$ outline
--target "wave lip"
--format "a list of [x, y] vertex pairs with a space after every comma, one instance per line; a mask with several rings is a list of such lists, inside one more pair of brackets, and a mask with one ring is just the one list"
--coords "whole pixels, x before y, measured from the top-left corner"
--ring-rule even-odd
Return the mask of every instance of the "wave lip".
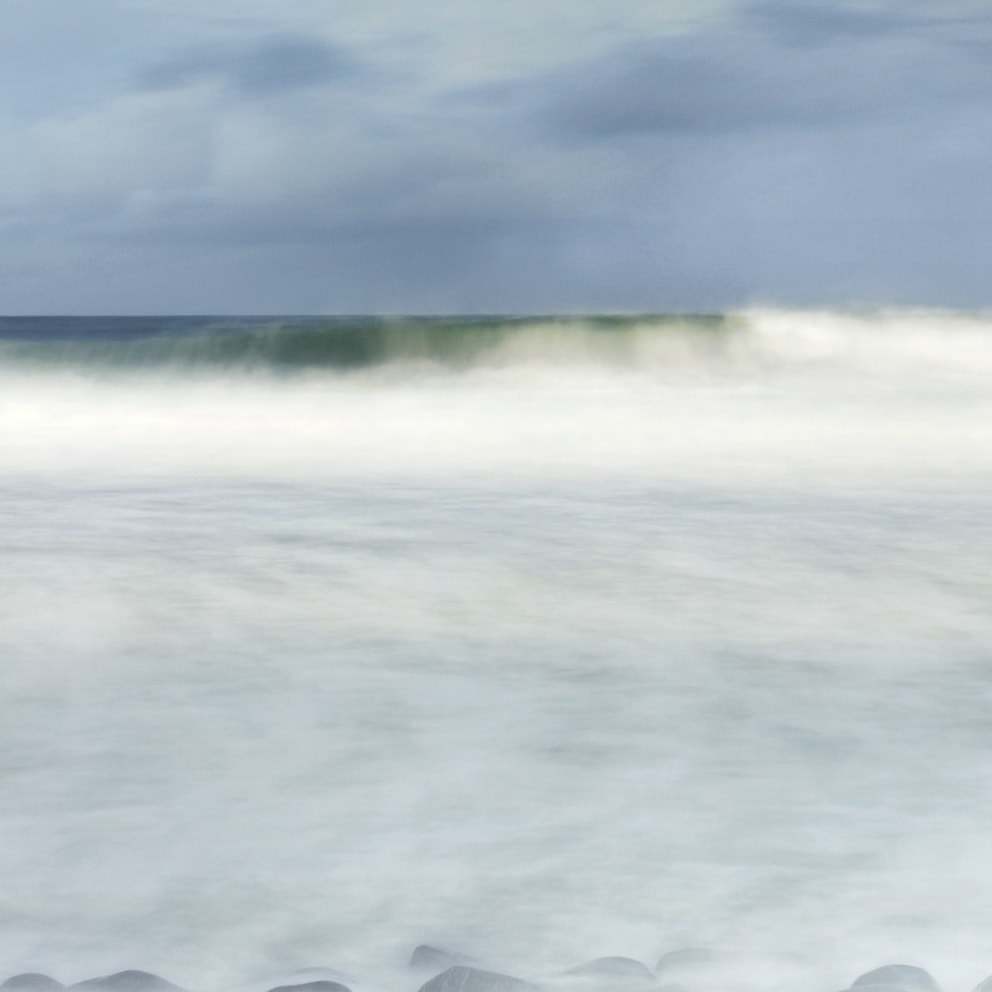
[[601, 316], [597, 317], [491, 317], [469, 318], [407, 317], [277, 318], [245, 318], [223, 322], [207, 318], [163, 319], [158, 325], [145, 319], [132, 328], [111, 321], [82, 323], [76, 328], [70, 318], [53, 322], [47, 335], [43, 324], [33, 329], [21, 323], [0, 324], [0, 363], [44, 367], [73, 367], [87, 369], [206, 369], [296, 371], [313, 370], [349, 371], [399, 363], [426, 363], [458, 371], [480, 364], [511, 364], [549, 359], [634, 364], [648, 339], [691, 337], [698, 346], [712, 345], [729, 324], [724, 316]]
[[874, 379], [928, 379], [949, 373], [961, 379], [992, 375], [992, 315], [980, 312], [912, 311], [804, 311], [753, 309], [723, 314], [508, 317], [294, 317], [0, 318], [0, 370], [65, 370], [98, 375], [139, 372], [206, 374], [270, 373], [281, 376], [314, 372], [345, 373], [390, 368], [418, 368], [457, 373], [479, 369], [535, 367], [602, 369], [648, 373], [672, 380], [680, 377], [760, 377], [801, 372]]

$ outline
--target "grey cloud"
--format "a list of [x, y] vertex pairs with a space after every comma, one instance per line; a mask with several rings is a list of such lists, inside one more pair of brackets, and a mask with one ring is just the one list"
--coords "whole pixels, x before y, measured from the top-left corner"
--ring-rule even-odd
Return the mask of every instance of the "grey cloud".
[[850, 298], [947, 304], [987, 301], [992, 66], [980, 47], [989, 42], [981, 20], [941, 19], [908, 0], [905, 8], [764, 2], [678, 35], [649, 37], [554, 70], [533, 65], [500, 79], [394, 54], [376, 35], [351, 52], [301, 32], [158, 49], [180, 54], [153, 64], [135, 88], [79, 113], [50, 118], [33, 127], [44, 197], [22, 211], [27, 238], [8, 227], [10, 258], [35, 238], [34, 266], [60, 264], [66, 286], [128, 287], [132, 309], [501, 310], [711, 308], [767, 297], [805, 302]]
[[319, 213], [319, 204], [291, 211], [247, 205], [167, 202], [149, 228], [130, 228], [96, 219], [85, 232], [77, 227], [77, 241], [43, 246], [47, 255], [80, 259], [79, 266], [94, 266], [83, 259], [110, 259], [128, 276], [120, 280], [121, 292], [132, 310], [176, 307], [174, 293], [181, 291], [185, 310], [234, 312], [244, 308], [261, 312], [334, 309], [355, 312], [501, 311], [509, 307], [550, 306], [569, 276], [562, 272], [559, 233], [545, 217], [526, 217], [496, 196], [459, 211], [450, 210], [442, 216], [395, 216], [386, 212], [338, 218], [332, 208]]
[[941, 6], [941, 13], [912, 0], [899, 4], [881, 4], [809, 2], [800, 5], [779, 0], [766, 0], [744, 7], [742, 17], [764, 28], [778, 41], [801, 47], [815, 47], [888, 37], [911, 36], [936, 43], [972, 40], [978, 35], [992, 36], [992, 14], [957, 7], [951, 0]]
[[310, 37], [294, 35], [270, 35], [243, 49], [201, 48], [150, 67], [141, 74], [139, 82], [147, 88], [170, 88], [203, 78], [221, 79], [247, 95], [262, 95], [332, 82], [351, 76], [359, 70], [356, 58], [344, 49]]
[[[512, 188], [486, 167], [453, 159], [440, 162], [408, 150], [400, 160], [379, 171], [368, 169], [365, 174], [352, 174], [343, 182], [330, 182], [322, 188], [316, 181], [307, 189], [286, 189], [279, 195], [252, 198], [216, 191], [209, 195], [168, 192], [146, 199], [138, 208], [94, 216], [94, 235], [142, 243], [185, 243], [194, 242], [233, 245], [251, 243], [314, 245], [326, 240], [359, 243], [397, 238], [406, 241], [421, 239], [419, 254], [426, 252], [432, 243], [473, 240], [481, 242], [522, 226], [530, 229], [555, 223], [536, 195]], [[322, 163], [313, 162], [314, 178], [319, 180]]]
[[918, 30], [928, 19], [913, 13], [912, 7], [907, 5], [895, 8], [829, 4], [815, 2], [802, 5], [777, 1], [759, 3], [746, 7], [745, 16], [756, 23], [762, 24], [779, 40], [802, 47], [826, 45], [880, 37], [907, 30]]
[[721, 51], [696, 44], [684, 45], [666, 40], [657, 43], [625, 48], [565, 79], [559, 96], [552, 102], [547, 116], [566, 134], [603, 138], [638, 132], [669, 132], [708, 131], [745, 127], [796, 115], [798, 94], [781, 91], [772, 79], [752, 73], [748, 67], [729, 61]]
[[922, 20], [886, 10], [862, 11], [816, 5], [801, 11], [778, 3], [747, 8], [734, 21], [684, 36], [660, 38], [625, 47], [558, 76], [548, 84], [553, 94], [541, 114], [562, 136], [602, 139], [637, 133], [705, 133], [785, 126], [807, 126], [904, 114], [925, 116], [942, 103], [953, 101], [987, 102], [992, 94], [992, 66], [976, 42], [976, 28], [984, 28], [984, 22]]

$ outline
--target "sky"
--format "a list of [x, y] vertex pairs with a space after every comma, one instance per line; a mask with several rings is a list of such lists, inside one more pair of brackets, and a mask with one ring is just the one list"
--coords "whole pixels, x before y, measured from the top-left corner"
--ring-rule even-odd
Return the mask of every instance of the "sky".
[[0, 313], [492, 313], [712, 311], [753, 305], [989, 307], [992, 303], [992, 9], [988, 0], [440, 0], [9, 0], [1, 0], [0, 22]]

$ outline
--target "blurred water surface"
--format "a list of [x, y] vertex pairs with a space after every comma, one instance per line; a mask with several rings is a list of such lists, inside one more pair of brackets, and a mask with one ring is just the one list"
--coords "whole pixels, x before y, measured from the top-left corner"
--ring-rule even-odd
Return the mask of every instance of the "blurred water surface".
[[[990, 973], [992, 710], [990, 323], [980, 315], [743, 314], [718, 330], [631, 319], [619, 329], [546, 322], [497, 330], [454, 361], [434, 340], [362, 363], [304, 362], [291, 370], [202, 359], [125, 361], [107, 345], [146, 336], [79, 331], [86, 360], [55, 329], [9, 332], [0, 393], [0, 789], [0, 961], [7, 971], [43, 970], [68, 981], [129, 967], [149, 968], [193, 989], [258, 988], [271, 976], [314, 965], [341, 968], [362, 990], [415, 988], [403, 965], [414, 943], [453, 945], [514, 973], [534, 978], [600, 954], [626, 954], [647, 961], [686, 944], [785, 957], [787, 967], [740, 978], [766, 989], [831, 991], [887, 959], [921, 964], [963, 991]], [[205, 332], [186, 325], [158, 328], [168, 338]]]

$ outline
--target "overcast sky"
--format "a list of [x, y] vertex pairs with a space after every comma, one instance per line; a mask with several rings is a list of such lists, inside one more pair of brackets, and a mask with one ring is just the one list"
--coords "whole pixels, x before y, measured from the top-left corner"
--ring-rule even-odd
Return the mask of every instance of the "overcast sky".
[[746, 305], [901, 304], [963, 307], [992, 306], [992, 4], [987, 0], [767, 0], [443, 0], [2, 0], [0, 15], [0, 313], [495, 312], [712, 310]]

